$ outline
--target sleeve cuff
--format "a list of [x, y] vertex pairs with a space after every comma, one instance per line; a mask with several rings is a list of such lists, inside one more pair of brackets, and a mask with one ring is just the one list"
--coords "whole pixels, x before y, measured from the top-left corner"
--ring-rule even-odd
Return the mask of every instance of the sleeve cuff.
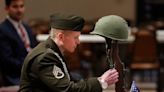
[[103, 89], [107, 89], [108, 85], [105, 81], [100, 78], [98, 78], [99, 83], [100, 81], [101, 86]]

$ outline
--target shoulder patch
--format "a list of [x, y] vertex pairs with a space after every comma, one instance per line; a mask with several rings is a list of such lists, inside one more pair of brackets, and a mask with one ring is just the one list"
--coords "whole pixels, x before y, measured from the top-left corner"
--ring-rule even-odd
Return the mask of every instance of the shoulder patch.
[[54, 76], [56, 77], [54, 78], [60, 79], [64, 77], [64, 74], [60, 68], [55, 65], [54, 64], [53, 70], [54, 71], [52, 71]]

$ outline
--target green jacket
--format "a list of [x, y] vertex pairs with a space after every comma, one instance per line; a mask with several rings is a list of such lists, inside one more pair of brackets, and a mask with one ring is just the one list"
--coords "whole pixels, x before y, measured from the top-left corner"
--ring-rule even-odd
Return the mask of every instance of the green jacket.
[[19, 92], [102, 92], [102, 88], [97, 78], [91, 78], [86, 80], [82, 80], [78, 82], [69, 81], [71, 80], [65, 64], [65, 60], [56, 44], [49, 38], [48, 37], [47, 41], [41, 43], [30, 52], [25, 59], [22, 69], [21, 74], [21, 79], [20, 88]]

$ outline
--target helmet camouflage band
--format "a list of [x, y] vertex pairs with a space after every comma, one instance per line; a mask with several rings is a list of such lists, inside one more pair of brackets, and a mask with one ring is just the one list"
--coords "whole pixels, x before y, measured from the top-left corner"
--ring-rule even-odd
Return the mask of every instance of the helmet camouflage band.
[[127, 39], [128, 37], [128, 28], [129, 30], [127, 22], [121, 17], [120, 16], [112, 15], [108, 15], [110, 16], [105, 16], [101, 18], [97, 21], [93, 32], [91, 32], [91, 34], [95, 34], [105, 37], [115, 40], [119, 40], [122, 41]]

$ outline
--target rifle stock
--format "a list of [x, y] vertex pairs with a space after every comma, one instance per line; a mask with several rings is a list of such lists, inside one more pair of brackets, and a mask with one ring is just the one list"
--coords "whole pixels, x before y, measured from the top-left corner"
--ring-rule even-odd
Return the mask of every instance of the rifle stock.
[[107, 61], [109, 64], [109, 68], [112, 68], [110, 69], [114, 68], [118, 71], [119, 75], [119, 79], [118, 77], [119, 81], [115, 84], [115, 91], [118, 92], [126, 92], [125, 86], [124, 83], [125, 83], [124, 80], [124, 65], [121, 60], [119, 56], [119, 54], [118, 41], [107, 38], [106, 37], [107, 51]]

